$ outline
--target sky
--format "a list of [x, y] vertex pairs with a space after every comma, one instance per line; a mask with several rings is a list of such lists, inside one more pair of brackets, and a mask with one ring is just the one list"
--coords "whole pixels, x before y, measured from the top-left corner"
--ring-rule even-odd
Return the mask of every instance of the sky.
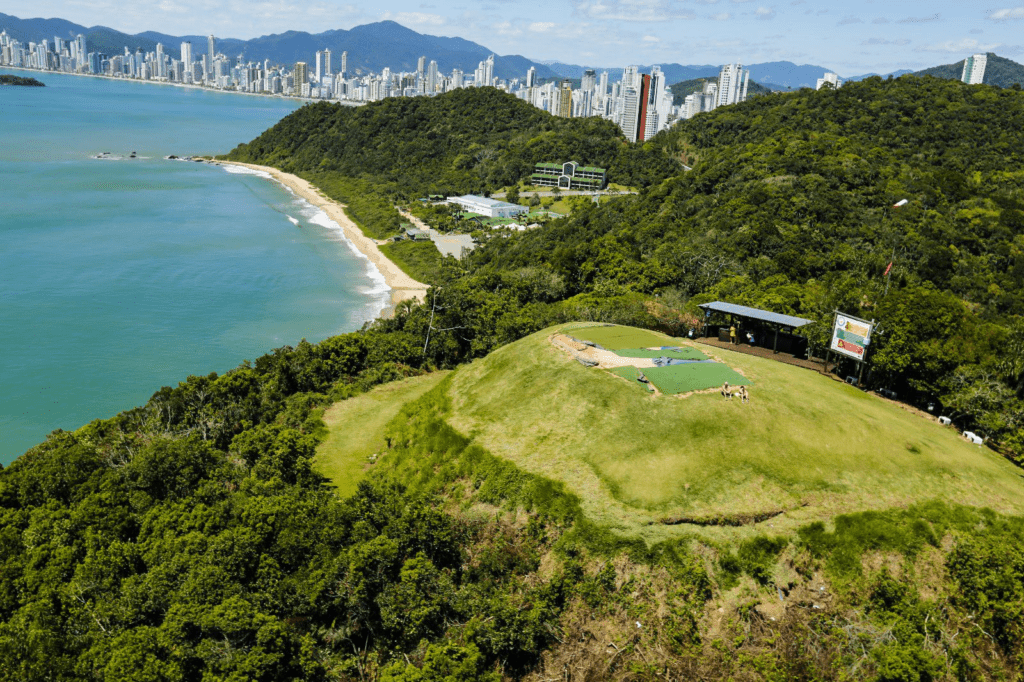
[[100, 24], [129, 33], [153, 30], [176, 35], [213, 33], [217, 36], [246, 39], [292, 29], [314, 33], [390, 19], [421, 33], [466, 38], [502, 54], [520, 54], [537, 61], [554, 61], [598, 67], [619, 67], [629, 64], [679, 63], [684, 65], [786, 61], [823, 66], [845, 76], [918, 69], [955, 62], [975, 52], [991, 52], [1024, 62], [1024, 9], [1023, 0], [859, 0], [485, 0], [481, 2], [429, 0], [383, 0], [362, 4], [347, 0], [49, 0], [0, 0], [0, 11], [23, 18], [58, 17], [88, 26]]

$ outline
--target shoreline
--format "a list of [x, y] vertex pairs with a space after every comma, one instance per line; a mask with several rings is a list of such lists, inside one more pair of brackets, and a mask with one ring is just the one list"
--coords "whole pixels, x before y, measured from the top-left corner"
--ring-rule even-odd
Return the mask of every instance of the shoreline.
[[266, 173], [275, 181], [296, 193], [295, 194], [326, 213], [330, 219], [339, 225], [345, 238], [349, 240], [361, 254], [365, 256], [380, 274], [391, 291], [390, 304], [381, 311], [380, 317], [392, 317], [396, 306], [402, 301], [412, 299], [420, 302], [424, 302], [429, 285], [416, 281], [403, 271], [380, 250], [378, 242], [364, 234], [358, 226], [344, 211], [344, 205], [332, 200], [309, 182], [297, 176], [272, 167], [239, 162], [218, 160], [208, 160], [209, 164], [219, 166], [236, 166]]

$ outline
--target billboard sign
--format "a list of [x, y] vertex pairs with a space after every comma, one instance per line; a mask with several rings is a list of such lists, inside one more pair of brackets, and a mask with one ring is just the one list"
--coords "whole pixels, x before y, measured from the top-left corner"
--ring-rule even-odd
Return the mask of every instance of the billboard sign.
[[846, 315], [842, 313], [837, 313], [830, 345], [830, 349], [859, 361], [864, 360], [866, 350], [869, 344], [873, 323]]

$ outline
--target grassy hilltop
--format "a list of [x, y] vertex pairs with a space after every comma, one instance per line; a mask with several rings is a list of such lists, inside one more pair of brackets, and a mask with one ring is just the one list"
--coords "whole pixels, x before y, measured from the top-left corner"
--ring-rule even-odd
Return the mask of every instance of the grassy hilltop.
[[[585, 368], [549, 341], [564, 324], [536, 333], [457, 370], [443, 386], [451, 407], [443, 420], [473, 443], [527, 472], [562, 484], [577, 497], [587, 518], [620, 534], [658, 541], [698, 532], [708, 538], [746, 537], [758, 532], [791, 532], [801, 526], [848, 512], [907, 506], [936, 499], [1015, 514], [1024, 513], [1024, 479], [1016, 467], [988, 449], [969, 444], [952, 429], [812, 371], [730, 351], [712, 353], [752, 381], [752, 402], [726, 401], [715, 391], [684, 397], [649, 395], [604, 369]], [[355, 418], [337, 422], [332, 432], [366, 428], [361, 408], [345, 407]], [[332, 472], [349, 454], [336, 454], [328, 441], [321, 449], [321, 459]], [[350, 490], [352, 479], [344, 475], [337, 483]], [[665, 346], [687, 342], [663, 336]], [[372, 404], [370, 394], [351, 402]], [[392, 404], [388, 414], [395, 415], [400, 406]], [[361, 464], [369, 452], [356, 454]]]

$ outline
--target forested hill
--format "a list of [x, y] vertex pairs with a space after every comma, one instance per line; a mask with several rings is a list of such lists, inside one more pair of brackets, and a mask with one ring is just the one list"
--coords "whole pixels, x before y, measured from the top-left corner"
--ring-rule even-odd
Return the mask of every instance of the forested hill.
[[[816, 352], [823, 353], [824, 332], [835, 308], [881, 322], [873, 346], [871, 386], [889, 387], [921, 405], [932, 402], [951, 413], [970, 415], [992, 435], [1024, 452], [1024, 404], [1024, 221], [1024, 93], [931, 78], [907, 77], [886, 81], [876, 77], [832, 91], [773, 94], [697, 116], [651, 142], [695, 166], [693, 171], [673, 178], [635, 198], [599, 208], [584, 207], [555, 227], [498, 243], [472, 256], [479, 266], [498, 270], [526, 265], [550, 267], [575, 292], [659, 294], [662, 301], [727, 300], [815, 318]], [[890, 260], [893, 264], [889, 294], [883, 274]], [[891, 207], [904, 198], [910, 202], [899, 210]]]
[[[445, 421], [453, 406], [448, 377], [397, 414], [366, 478], [348, 499], [337, 495], [313, 464], [327, 433], [323, 409], [384, 384], [463, 364], [551, 325], [583, 319], [683, 331], [695, 323], [696, 303], [716, 298], [814, 318], [808, 330], [819, 354], [834, 309], [878, 320], [867, 386], [894, 388], [913, 405], [932, 403], [1020, 460], [1024, 454], [1024, 93], [937, 79], [907, 77], [848, 84], [838, 91], [773, 94], [703, 114], [640, 146], [629, 145], [602, 121], [560, 121], [488, 88], [431, 99], [390, 100], [354, 110], [327, 104], [307, 106], [233, 155], [361, 189], [356, 198], [384, 191], [492, 187], [552, 155], [635, 173], [641, 194], [576, 206], [572, 216], [524, 233], [496, 233], [464, 260], [450, 263], [423, 304], [408, 303], [357, 332], [274, 351], [222, 375], [193, 376], [157, 391], [145, 406], [50, 437], [0, 472], [0, 680], [186, 681], [193, 680], [456, 682], [532, 679], [1005, 680], [1017, 679], [1024, 663], [1024, 521], [989, 510], [959, 507], [937, 500], [911, 506], [894, 490], [891, 509], [851, 510], [784, 535], [770, 523], [718, 527], [713, 542], [687, 530], [651, 546], [593, 521], [562, 484], [502, 459]], [[551, 420], [575, 420], [575, 432], [587, 436], [589, 421], [608, 417], [567, 403]], [[825, 466], [813, 472], [818, 499], [849, 487]], [[528, 395], [489, 395], [485, 413], [512, 413]], [[528, 371], [500, 352], [482, 364], [490, 375]], [[802, 419], [820, 419], [815, 395], [792, 395]], [[394, 208], [388, 195], [360, 218], [370, 227]], [[834, 437], [872, 439], [870, 420], [856, 430]], [[759, 472], [747, 464], [734, 475], [759, 486]], [[763, 417], [756, 397], [736, 421]], [[628, 456], [658, 455], [643, 438]], [[555, 427], [537, 434], [556, 448], [562, 436]], [[701, 395], [676, 404], [699, 415]], [[874, 400], [836, 383], [851, 402]], [[882, 274], [893, 259], [891, 284]]]
[[304, 106], [248, 144], [240, 145], [226, 157], [233, 160], [278, 166], [288, 171], [333, 172], [349, 177], [365, 179], [380, 190], [399, 196], [421, 196], [426, 193], [453, 194], [492, 191], [530, 175], [536, 163], [573, 161], [608, 168], [609, 181], [634, 186], [646, 186], [680, 170], [679, 165], [654, 152], [626, 142], [615, 124], [599, 118], [557, 119], [526, 102], [493, 88], [466, 88], [431, 98], [389, 98], [366, 107], [352, 108], [323, 103]]
[[[987, 56], [987, 63], [983, 83], [1005, 88], [1012, 87], [1013, 85], [1024, 86], [1024, 66], [1018, 63], [990, 52]], [[915, 73], [914, 75], [921, 76], [929, 75], [946, 79], [961, 79], [965, 60], [961, 60], [957, 63], [933, 67]]]

